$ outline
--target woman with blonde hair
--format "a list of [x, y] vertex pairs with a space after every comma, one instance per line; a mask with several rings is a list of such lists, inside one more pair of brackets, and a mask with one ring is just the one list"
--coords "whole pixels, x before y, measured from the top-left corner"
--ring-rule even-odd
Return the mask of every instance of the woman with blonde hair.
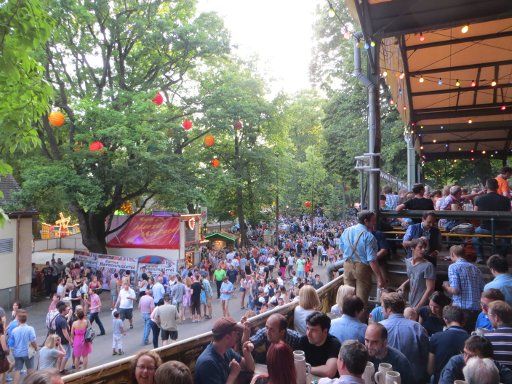
[[66, 352], [62, 346], [60, 337], [56, 333], [48, 336], [43, 346], [39, 352], [39, 362], [38, 369], [42, 370], [47, 369], [56, 368], [58, 360], [62, 358], [66, 355]]
[[306, 335], [306, 319], [308, 315], [314, 312], [319, 310], [321, 306], [320, 300], [316, 291], [311, 285], [304, 285], [299, 291], [299, 305], [295, 307], [294, 314], [294, 329], [302, 335]]
[[136, 354], [131, 362], [130, 371], [130, 384], [153, 384], [155, 381], [155, 373], [158, 368], [162, 363], [160, 356], [153, 350], [143, 350]]
[[340, 316], [343, 314], [342, 311], [343, 304], [346, 298], [350, 296], [354, 296], [355, 294], [355, 288], [347, 285], [342, 285], [338, 288], [336, 298], [336, 304], [331, 307], [331, 312], [333, 315]]

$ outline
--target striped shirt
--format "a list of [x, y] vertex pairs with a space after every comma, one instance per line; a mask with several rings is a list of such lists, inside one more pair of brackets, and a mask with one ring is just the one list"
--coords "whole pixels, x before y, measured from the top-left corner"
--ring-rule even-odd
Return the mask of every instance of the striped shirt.
[[459, 292], [453, 295], [453, 304], [463, 309], [474, 310], [480, 310], [480, 298], [484, 287], [484, 283], [481, 272], [478, 267], [461, 258], [460, 258], [448, 267], [449, 287], [456, 288]]
[[494, 355], [494, 360], [508, 367], [508, 368], [512, 368], [512, 327], [506, 326], [499, 326], [498, 328], [483, 335], [492, 343]]

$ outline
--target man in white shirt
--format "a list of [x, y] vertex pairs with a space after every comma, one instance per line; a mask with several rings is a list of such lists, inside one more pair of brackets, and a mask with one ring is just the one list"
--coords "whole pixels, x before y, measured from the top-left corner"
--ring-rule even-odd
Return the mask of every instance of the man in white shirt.
[[118, 296], [117, 302], [115, 307], [119, 309], [120, 318], [123, 321], [128, 318], [130, 325], [130, 329], [133, 329], [133, 306], [136, 299], [135, 291], [131, 288], [127, 282], [124, 282]]
[[155, 283], [152, 288], [152, 292], [155, 306], [158, 306], [163, 304], [163, 297], [165, 293], [165, 289], [162, 283], [163, 279], [160, 275], [158, 277]]

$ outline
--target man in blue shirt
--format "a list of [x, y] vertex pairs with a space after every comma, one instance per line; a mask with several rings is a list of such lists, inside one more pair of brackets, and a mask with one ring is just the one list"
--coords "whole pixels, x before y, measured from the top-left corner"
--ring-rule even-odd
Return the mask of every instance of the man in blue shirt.
[[508, 263], [506, 259], [498, 255], [493, 255], [487, 260], [487, 265], [495, 279], [485, 285], [484, 290], [487, 290], [493, 288], [498, 289], [503, 293], [506, 302], [510, 305], [512, 305], [512, 274], [508, 273], [509, 269]]
[[437, 384], [442, 370], [451, 357], [460, 354], [463, 350], [465, 342], [469, 336], [467, 332], [462, 327], [464, 320], [464, 313], [461, 308], [451, 305], [443, 307], [443, 318], [447, 326], [446, 330], [432, 335], [430, 341], [429, 354], [428, 371], [429, 375], [434, 375], [432, 384]]
[[429, 343], [427, 331], [418, 323], [405, 318], [403, 314], [405, 307], [405, 301], [400, 294], [395, 292], [386, 294], [382, 298], [382, 302], [386, 319], [380, 322], [387, 330], [388, 334], [388, 344], [392, 347], [402, 352], [408, 359], [415, 374], [415, 382], [424, 384], [427, 372], [428, 348]]
[[489, 303], [499, 300], [504, 301], [504, 297], [503, 293], [499, 290], [494, 288], [490, 288], [492, 289], [485, 290], [482, 294], [480, 302], [482, 310], [478, 316], [475, 327], [475, 330], [481, 329], [483, 330], [490, 331], [494, 329], [489, 319], [488, 315]]
[[361, 322], [358, 318], [364, 310], [364, 303], [358, 296], [350, 296], [345, 298], [342, 308], [342, 317], [334, 320], [331, 322], [331, 326], [329, 333], [337, 338], [342, 343], [346, 340], [357, 340], [362, 343], [364, 343], [364, 337], [367, 325]]
[[448, 268], [448, 274], [449, 282], [442, 285], [446, 292], [452, 295], [453, 304], [465, 310], [466, 314], [466, 321], [464, 327], [468, 332], [472, 332], [474, 328], [480, 309], [480, 299], [484, 286], [482, 274], [479, 268], [466, 260], [463, 246], [459, 245], [455, 245], [450, 248], [450, 255], [452, 263]]
[[244, 342], [242, 347], [243, 357], [233, 350], [245, 328], [229, 317], [222, 317], [215, 322], [212, 329], [213, 337], [213, 342], [207, 346], [198, 358], [196, 362], [194, 384], [234, 384], [242, 370], [254, 371], [255, 366], [253, 358], [251, 353], [254, 347], [250, 341]]
[[425, 258], [435, 266], [437, 265], [437, 257], [441, 248], [441, 235], [439, 230], [436, 226], [437, 221], [437, 217], [434, 211], [428, 211], [423, 213], [421, 223], [413, 224], [408, 227], [404, 236], [402, 244], [407, 253], [407, 258], [412, 258], [412, 240], [420, 238], [424, 238], [427, 242], [428, 246], [426, 251]]
[[36, 341], [36, 337], [34, 327], [26, 325], [27, 317], [27, 312], [24, 310], [17, 310], [17, 317], [19, 324], [12, 332], [11, 339], [12, 337], [13, 352], [13, 356], [15, 360], [14, 371], [14, 384], [19, 383], [20, 377], [20, 372], [25, 365], [28, 373], [32, 373], [34, 366], [34, 355], [29, 352], [29, 346], [31, 346], [36, 352], [38, 348]]
[[350, 227], [345, 230], [341, 236], [340, 245], [343, 253], [345, 284], [350, 286], [355, 287], [357, 296], [361, 298], [366, 306], [372, 283], [372, 271], [376, 275], [378, 288], [384, 287], [384, 281], [377, 259], [378, 243], [371, 231], [376, 227], [376, 216], [374, 212], [368, 211], [361, 211], [358, 215], [358, 224]]
[[377, 369], [380, 363], [387, 363], [392, 365], [394, 371], [399, 372], [403, 383], [413, 383], [414, 381], [410, 362], [404, 354], [395, 348], [388, 346], [388, 333], [386, 328], [381, 324], [377, 323], [373, 323], [367, 326], [365, 337], [365, 342], [369, 355], [369, 359]]

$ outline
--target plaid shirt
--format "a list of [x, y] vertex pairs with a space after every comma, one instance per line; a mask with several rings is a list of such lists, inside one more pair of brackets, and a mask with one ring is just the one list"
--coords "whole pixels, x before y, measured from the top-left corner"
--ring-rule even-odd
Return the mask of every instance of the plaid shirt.
[[[254, 348], [258, 348], [260, 346], [265, 344], [267, 348], [270, 343], [267, 338], [266, 327], [263, 327], [256, 332], [250, 339], [254, 346]], [[301, 336], [297, 331], [293, 330], [287, 329], [285, 334], [284, 341], [287, 344], [294, 350], [298, 349]]]
[[453, 304], [463, 309], [474, 310], [480, 310], [480, 298], [484, 287], [484, 283], [481, 272], [478, 267], [461, 258], [460, 258], [448, 267], [448, 276], [450, 286], [459, 290], [458, 294], [453, 295]]

